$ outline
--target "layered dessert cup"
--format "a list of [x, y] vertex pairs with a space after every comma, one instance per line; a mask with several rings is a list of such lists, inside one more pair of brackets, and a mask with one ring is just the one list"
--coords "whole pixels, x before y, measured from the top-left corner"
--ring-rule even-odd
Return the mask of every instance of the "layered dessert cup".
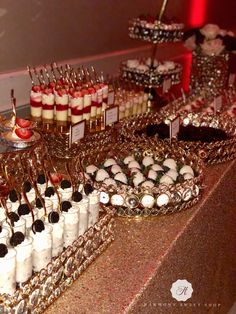
[[42, 119], [46, 122], [52, 122], [54, 118], [54, 111], [55, 97], [52, 88], [45, 88], [42, 93]]
[[38, 85], [34, 85], [31, 90], [30, 95], [30, 104], [31, 116], [32, 118], [41, 119], [42, 113], [42, 94], [41, 87]]

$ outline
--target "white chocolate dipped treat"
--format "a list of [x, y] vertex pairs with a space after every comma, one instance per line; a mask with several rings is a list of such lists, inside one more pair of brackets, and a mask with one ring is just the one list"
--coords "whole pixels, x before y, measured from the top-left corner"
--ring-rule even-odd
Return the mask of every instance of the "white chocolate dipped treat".
[[175, 160], [171, 158], [168, 158], [164, 160], [163, 165], [164, 166], [168, 167], [170, 169], [176, 170], [177, 168], [177, 164]]
[[124, 184], [127, 184], [128, 182], [126, 175], [123, 173], [120, 172], [118, 173], [114, 176], [114, 180], [115, 180]]
[[152, 157], [148, 156], [147, 156], [143, 158], [142, 163], [145, 167], [147, 167], [154, 164], [154, 159]]
[[30, 232], [30, 236], [33, 240], [33, 249], [32, 253], [33, 263], [33, 271], [38, 273], [41, 269], [45, 268], [52, 258], [52, 226], [43, 222], [42, 220], [36, 220], [34, 224], [32, 225], [32, 229]]
[[169, 176], [165, 174], [160, 178], [160, 184], [164, 184], [169, 185], [174, 183], [173, 179]]
[[167, 175], [172, 178], [173, 181], [176, 181], [178, 177], [178, 172], [175, 170], [171, 169], [167, 171], [166, 174]]
[[72, 203], [68, 201], [63, 201], [61, 204], [62, 217], [63, 216], [65, 220], [64, 229], [64, 247], [68, 247], [70, 245], [77, 239], [79, 230], [79, 207], [75, 206], [72, 206]]
[[98, 169], [99, 168], [94, 165], [90, 165], [86, 167], [86, 173], [88, 174], [92, 174], [93, 175]]
[[187, 173], [193, 174], [191, 175], [194, 176], [194, 172], [191, 166], [185, 165], [180, 169], [179, 173], [183, 175]]
[[96, 176], [95, 180], [98, 182], [104, 181], [105, 179], [110, 177], [107, 171], [103, 169], [99, 169], [96, 174]]
[[8, 294], [12, 295], [15, 291], [16, 287], [16, 251], [12, 248], [7, 248], [6, 245], [1, 243], [0, 246], [0, 294]]
[[104, 167], [109, 167], [113, 165], [116, 165], [117, 163], [115, 159], [111, 158], [107, 159], [104, 163]]

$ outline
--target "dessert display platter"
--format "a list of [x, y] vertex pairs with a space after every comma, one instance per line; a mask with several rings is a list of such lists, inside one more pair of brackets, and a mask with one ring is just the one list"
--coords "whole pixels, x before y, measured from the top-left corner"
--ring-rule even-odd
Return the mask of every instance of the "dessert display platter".
[[174, 213], [194, 205], [199, 199], [201, 193], [203, 176], [203, 162], [199, 157], [193, 154], [189, 154], [175, 145], [170, 146], [150, 140], [141, 142], [137, 141], [128, 142], [105, 147], [101, 150], [94, 149], [84, 156], [84, 166], [86, 170], [86, 174], [94, 182], [94, 186], [101, 192], [100, 200], [105, 204], [111, 204], [116, 210], [118, 216], [127, 217], [147, 217], [158, 216], [164, 214]]
[[170, 143], [170, 122], [179, 117], [180, 121], [180, 127], [177, 139], [173, 138], [171, 139], [172, 143], [175, 142], [181, 148], [192, 153], [196, 153], [203, 159], [206, 164], [214, 164], [223, 162], [234, 159], [236, 156], [236, 124], [235, 119], [226, 116], [210, 114], [181, 112], [177, 114], [172, 112], [168, 115], [165, 110], [165, 116], [157, 113], [149, 113], [141, 115], [138, 117], [120, 122], [120, 126], [122, 138], [128, 141], [136, 140], [145, 141], [151, 138], [157, 143], [161, 142], [166, 144]]
[[41, 313], [61, 295], [80, 275], [107, 247], [114, 238], [114, 209], [101, 204], [99, 200], [100, 195], [99, 191], [94, 189], [84, 178], [75, 164], [67, 164], [65, 169], [57, 170], [58, 165], [53, 162], [48, 153], [46, 144], [43, 139], [35, 145], [24, 149], [1, 153], [0, 190], [0, 312], [20, 314], [27, 313]]

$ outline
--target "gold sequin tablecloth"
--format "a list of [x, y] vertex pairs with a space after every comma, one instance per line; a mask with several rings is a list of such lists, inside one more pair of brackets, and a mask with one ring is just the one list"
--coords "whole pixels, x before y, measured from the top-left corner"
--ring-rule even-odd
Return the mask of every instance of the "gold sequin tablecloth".
[[[45, 313], [50, 314], [64, 313], [69, 314], [98, 314], [102, 313], [117, 314], [121, 313], [156, 314], [160, 313], [171, 314], [190, 314], [219, 313], [226, 314], [236, 298], [236, 187], [236, 161], [219, 165], [212, 166], [206, 169], [205, 182], [206, 186], [201, 201], [195, 207], [176, 214], [145, 220], [129, 220], [117, 218], [116, 239], [111, 245], [82, 275]], [[185, 302], [180, 302], [172, 298], [170, 290], [172, 283], [179, 279], [185, 279], [191, 282], [193, 290], [192, 297]]]

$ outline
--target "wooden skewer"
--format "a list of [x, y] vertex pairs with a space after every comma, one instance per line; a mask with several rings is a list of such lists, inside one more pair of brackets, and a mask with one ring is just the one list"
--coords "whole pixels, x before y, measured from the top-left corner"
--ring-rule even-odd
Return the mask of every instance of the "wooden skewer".
[[32, 86], [35, 85], [31, 71], [30, 66], [27, 66], [27, 70], [31, 80]]
[[162, 6], [160, 11], [158, 21], [160, 22], [162, 18], [166, 8], [168, 0], [163, 0]]

